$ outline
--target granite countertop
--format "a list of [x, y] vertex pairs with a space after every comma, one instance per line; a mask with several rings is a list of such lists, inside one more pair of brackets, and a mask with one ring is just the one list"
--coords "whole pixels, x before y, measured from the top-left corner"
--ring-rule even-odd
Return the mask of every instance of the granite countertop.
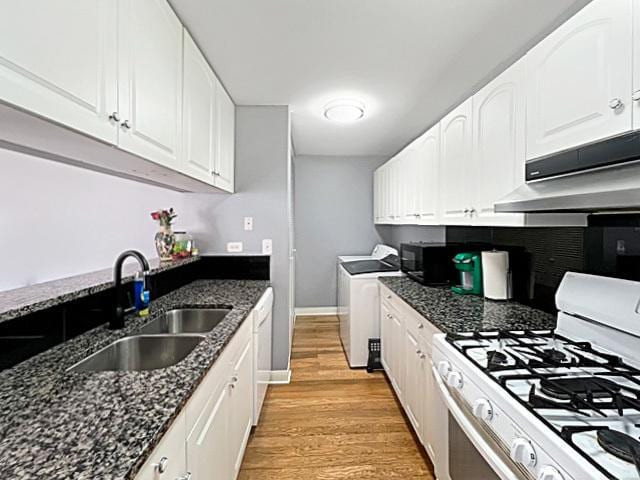
[[[0, 478], [64, 480], [101, 479], [132, 479], [138, 471], [236, 331], [269, 285], [268, 281], [246, 280], [198, 280], [152, 302], [150, 318], [127, 317], [125, 329], [111, 332], [103, 325], [42, 353], [10, 369], [0, 372]], [[135, 333], [141, 326], [170, 308], [232, 306], [232, 310], [182, 362], [164, 369], [133, 372], [65, 372], [69, 367], [117, 339]]]
[[[114, 286], [113, 268], [97, 271], [36, 284], [11, 290], [0, 292], [0, 322], [23, 316], [44, 309], [106, 290]], [[195, 256], [175, 261], [161, 262], [157, 259], [150, 260], [150, 274], [154, 274], [189, 264], [198, 261], [200, 257]], [[138, 262], [125, 264], [123, 270], [123, 282], [128, 282], [133, 280], [135, 272], [139, 270]]]
[[379, 277], [382, 283], [444, 333], [457, 333], [475, 331], [516, 330], [529, 329], [540, 330], [556, 328], [556, 316], [512, 301], [494, 301], [471, 295], [461, 295], [453, 293], [450, 289], [424, 286], [407, 277]]

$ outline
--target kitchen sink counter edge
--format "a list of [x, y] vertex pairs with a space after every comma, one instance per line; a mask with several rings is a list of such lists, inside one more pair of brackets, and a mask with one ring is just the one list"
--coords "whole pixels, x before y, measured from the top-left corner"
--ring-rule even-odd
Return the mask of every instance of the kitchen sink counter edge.
[[379, 277], [379, 281], [441, 331], [445, 333], [458, 333], [476, 331], [517, 330], [527, 329], [538, 330], [554, 329], [556, 325], [556, 319], [555, 315], [512, 301], [495, 301], [486, 299], [480, 296], [456, 294], [446, 287], [433, 287], [425, 286], [407, 277]]
[[[151, 316], [143, 318], [128, 316], [124, 329], [112, 331], [102, 326], [83, 334], [0, 373], [0, 477], [18, 479], [133, 479], [205, 376], [268, 287], [270, 282], [259, 280], [198, 280], [151, 302]], [[186, 358], [175, 365], [163, 369], [140, 371], [68, 372], [69, 367], [118, 339], [137, 334], [142, 326], [170, 309], [194, 307], [219, 307], [232, 306], [229, 313]]]

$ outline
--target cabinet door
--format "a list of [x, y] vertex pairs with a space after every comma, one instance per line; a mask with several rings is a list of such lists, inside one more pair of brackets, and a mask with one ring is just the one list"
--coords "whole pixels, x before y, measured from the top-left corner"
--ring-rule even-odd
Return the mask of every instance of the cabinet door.
[[179, 169], [178, 152], [180, 138], [182, 107], [182, 25], [165, 0], [120, 0], [119, 73], [119, 110], [124, 122], [119, 134], [119, 144], [121, 148], [170, 168]]
[[417, 153], [417, 161], [418, 205], [419, 223], [425, 225], [431, 225], [438, 224], [438, 167], [440, 151], [440, 124], [437, 124], [424, 134]]
[[472, 186], [475, 195], [472, 204], [473, 224], [506, 225], [522, 223], [524, 219], [523, 214], [495, 214], [494, 204], [524, 182], [525, 140], [525, 96], [524, 87], [525, 63], [521, 60], [512, 66], [473, 96], [473, 177]]
[[421, 347], [418, 335], [407, 327], [404, 331], [403, 349], [404, 351], [403, 361], [404, 367], [404, 407], [408, 417], [417, 435], [421, 438], [423, 433], [423, 428], [422, 424], [423, 420], [424, 404], [425, 400], [424, 395], [424, 390], [425, 378], [423, 372], [423, 366], [426, 355]]
[[633, 50], [634, 54], [633, 59], [633, 126], [634, 130], [640, 129], [640, 4], [637, 2], [633, 2], [633, 37], [634, 41]]
[[631, 30], [632, 0], [594, 0], [530, 51], [525, 58], [528, 66], [527, 109], [527, 158], [532, 159], [623, 133], [631, 129], [631, 91], [632, 35]]
[[381, 364], [390, 379], [393, 373], [391, 369], [391, 362], [390, 355], [392, 350], [391, 329], [391, 315], [389, 309], [383, 301], [380, 308], [381, 342]]
[[472, 141], [472, 99], [470, 98], [441, 120], [440, 165], [440, 207], [442, 224], [466, 224], [470, 222], [469, 216], [470, 204], [469, 185], [478, 181], [469, 170], [471, 163]]
[[117, 143], [117, 123], [109, 121], [109, 115], [118, 110], [117, 97], [117, 4], [111, 0], [86, 0], [81, 2], [74, 0], [25, 0], [17, 1], [1, 0], [0, 6], [0, 99], [6, 102], [92, 136], [113, 144]]
[[[167, 432], [164, 435], [136, 476], [134, 480], [151, 480], [174, 479], [183, 477], [187, 471], [185, 443], [186, 433], [186, 416], [182, 412], [174, 421]], [[165, 470], [161, 473], [158, 466], [162, 464]], [[196, 475], [195, 478], [203, 478]]]
[[213, 171], [216, 147], [216, 113], [215, 106], [217, 81], [208, 63], [187, 31], [184, 30], [184, 46], [183, 53], [184, 57], [183, 78], [183, 131], [182, 158], [187, 172], [191, 175], [208, 183], [214, 184]]
[[219, 82], [217, 82], [218, 129], [218, 147], [215, 172], [215, 185], [224, 190], [232, 193], [234, 189], [235, 147], [235, 106], [232, 100]]
[[377, 224], [380, 222], [380, 199], [381, 201], [380, 194], [380, 170], [378, 169], [374, 171], [373, 178], [373, 211], [374, 223]]
[[244, 453], [253, 422], [253, 368], [252, 339], [249, 335], [234, 362], [229, 394], [231, 408], [227, 441], [229, 446], [229, 459], [231, 463], [231, 478], [235, 479], [241, 466]]
[[404, 403], [404, 344], [403, 340], [404, 332], [404, 325], [401, 317], [393, 310], [390, 314], [390, 343], [391, 349], [390, 356], [392, 376], [391, 379], [397, 395], [400, 401]]
[[[230, 386], [225, 382], [218, 385], [215, 391], [210, 397], [203, 411], [203, 416], [197, 427], [192, 431], [187, 440], [187, 467], [194, 479], [218, 479], [225, 480], [229, 479], [231, 474], [230, 447], [227, 436], [228, 424], [233, 418], [230, 414], [229, 392]], [[173, 476], [166, 476], [170, 479], [177, 478]]]

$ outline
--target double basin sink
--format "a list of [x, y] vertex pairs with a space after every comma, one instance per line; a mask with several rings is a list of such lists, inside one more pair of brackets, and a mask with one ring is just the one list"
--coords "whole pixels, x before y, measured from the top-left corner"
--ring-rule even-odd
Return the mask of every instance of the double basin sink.
[[204, 334], [210, 332], [224, 319], [231, 309], [227, 308], [208, 308], [196, 309], [190, 308], [171, 310], [156, 318], [142, 327], [137, 335], [123, 338], [114, 342], [71, 367], [69, 371], [77, 372], [100, 371], [125, 371], [150, 370], [169, 367], [176, 364], [182, 360], [205, 338]]

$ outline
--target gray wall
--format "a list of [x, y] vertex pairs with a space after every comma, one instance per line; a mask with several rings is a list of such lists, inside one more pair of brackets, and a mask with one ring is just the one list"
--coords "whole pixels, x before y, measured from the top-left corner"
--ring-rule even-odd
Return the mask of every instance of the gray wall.
[[[183, 214], [184, 220], [188, 223], [202, 253], [219, 253], [225, 251], [226, 243], [232, 241], [243, 241], [245, 253], [258, 253], [262, 251], [262, 240], [268, 238], [273, 240], [273, 252], [271, 258], [271, 279], [275, 294], [273, 342], [273, 370], [283, 370], [288, 368], [289, 352], [289, 248], [287, 207], [288, 141], [288, 106], [248, 106], [237, 108], [236, 125], [236, 193], [232, 195], [214, 195], [186, 194], [192, 210]], [[244, 231], [243, 220], [247, 215], [254, 218], [253, 231]]]
[[373, 171], [385, 161], [385, 157], [296, 156], [294, 161], [295, 169], [295, 226], [296, 260], [296, 307], [323, 307], [336, 305], [336, 256], [341, 255], [360, 255], [370, 253], [374, 245], [382, 241], [373, 223], [373, 200], [372, 187]]
[[398, 249], [401, 243], [412, 242], [444, 242], [446, 238], [446, 227], [442, 226], [425, 226], [403, 225], [390, 226], [390, 225], [377, 226], [378, 233], [385, 243]]

